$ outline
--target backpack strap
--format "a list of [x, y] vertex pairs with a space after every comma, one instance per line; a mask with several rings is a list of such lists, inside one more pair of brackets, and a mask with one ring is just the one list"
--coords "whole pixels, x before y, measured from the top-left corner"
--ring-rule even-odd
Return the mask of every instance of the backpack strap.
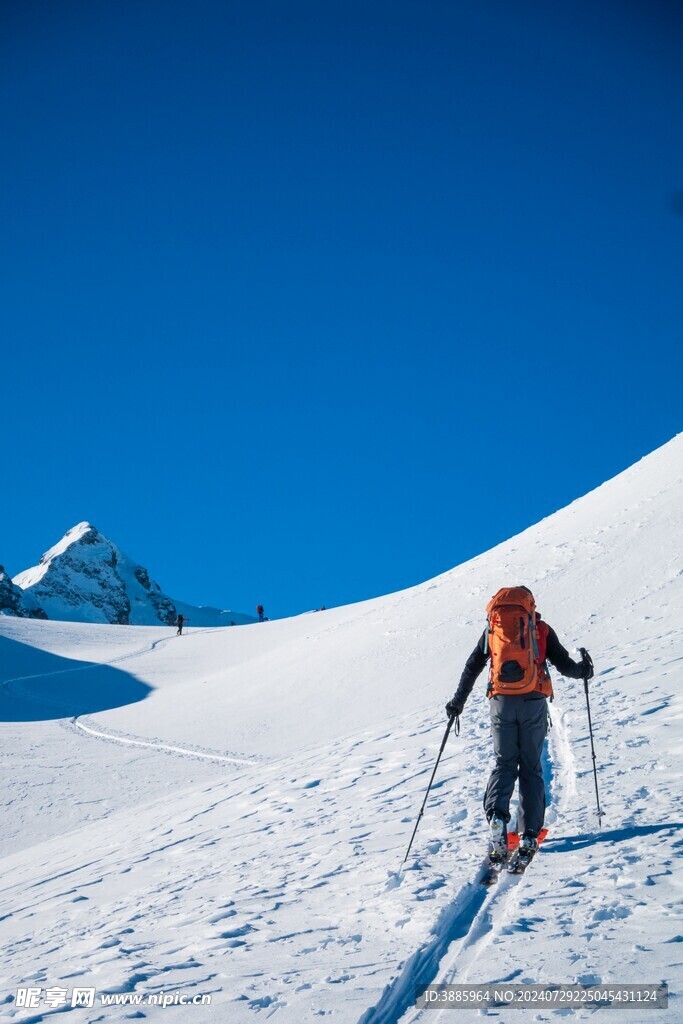
[[536, 626], [534, 621], [534, 617], [530, 613], [529, 618], [530, 629], [529, 629], [532, 640], [533, 649], [534, 655], [534, 660], [538, 662], [539, 655], [539, 651], [537, 639]]
[[[489, 655], [489, 646], [490, 624], [488, 617], [487, 616], [484, 640], [484, 653], [487, 659]], [[491, 677], [491, 673], [489, 673], [489, 679], [486, 692], [487, 698], [490, 698], [493, 690], [493, 681]]]

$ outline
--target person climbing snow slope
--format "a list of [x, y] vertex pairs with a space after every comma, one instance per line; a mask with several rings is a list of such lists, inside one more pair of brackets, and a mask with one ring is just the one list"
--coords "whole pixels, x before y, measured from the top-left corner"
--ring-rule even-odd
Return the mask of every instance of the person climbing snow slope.
[[487, 696], [490, 700], [490, 716], [495, 762], [482, 800], [489, 825], [489, 858], [493, 866], [501, 866], [508, 856], [507, 826], [510, 820], [509, 806], [517, 778], [519, 782], [518, 830], [520, 839], [516, 860], [523, 869], [537, 851], [539, 833], [543, 827], [546, 803], [541, 757], [548, 726], [548, 699], [552, 700], [553, 692], [548, 666], [548, 661], [565, 677], [588, 680], [593, 674], [592, 663], [586, 653], [580, 663], [573, 661], [550, 625], [543, 621], [536, 609], [533, 595], [526, 586], [499, 589], [487, 606], [487, 626], [467, 661], [454, 697], [445, 705], [448, 717], [460, 716], [476, 680], [489, 660], [490, 668]]

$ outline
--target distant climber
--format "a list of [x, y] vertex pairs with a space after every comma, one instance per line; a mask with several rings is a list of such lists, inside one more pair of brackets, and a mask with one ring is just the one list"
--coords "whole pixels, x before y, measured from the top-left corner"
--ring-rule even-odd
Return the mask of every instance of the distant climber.
[[490, 700], [490, 715], [495, 761], [482, 801], [489, 825], [489, 856], [493, 865], [507, 857], [507, 825], [510, 820], [509, 806], [515, 783], [519, 779], [518, 831], [520, 836], [519, 857], [528, 862], [536, 851], [545, 813], [546, 799], [541, 760], [548, 724], [548, 698], [552, 700], [553, 692], [547, 661], [551, 662], [563, 676], [588, 680], [593, 674], [592, 663], [586, 653], [579, 664], [573, 661], [553, 630], [536, 610], [534, 598], [527, 586], [500, 589], [487, 605], [487, 626], [467, 661], [454, 697], [445, 705], [448, 717], [460, 716], [477, 678], [489, 659], [490, 673], [487, 694]]
[[264, 622], [265, 618], [264, 609], [263, 605], [259, 604], [256, 607], [257, 615], [258, 613], [259, 622]]
[[185, 623], [190, 620], [182, 614], [178, 614], [176, 622], [177, 627], [177, 631], [176, 635], [181, 636], [183, 632], [183, 628]]

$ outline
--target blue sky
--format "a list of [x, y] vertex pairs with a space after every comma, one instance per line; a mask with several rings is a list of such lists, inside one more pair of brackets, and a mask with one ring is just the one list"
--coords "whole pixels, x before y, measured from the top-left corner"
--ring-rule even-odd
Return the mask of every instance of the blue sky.
[[674, 3], [333, 2], [126, 0], [90, 3], [7, 0], [0, 10], [0, 120], [4, 145], [0, 174], [0, 334], [2, 338], [3, 506], [0, 558], [12, 574], [29, 565], [71, 525], [86, 518], [146, 566], [172, 596], [249, 611], [261, 600], [272, 616], [353, 601], [420, 582], [497, 543], [590, 489], [667, 440], [681, 428], [681, 283], [683, 267], [682, 16]]

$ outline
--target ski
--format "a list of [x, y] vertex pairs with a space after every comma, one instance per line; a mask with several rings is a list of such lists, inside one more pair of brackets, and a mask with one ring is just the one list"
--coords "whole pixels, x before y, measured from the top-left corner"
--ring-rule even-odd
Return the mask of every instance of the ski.
[[547, 837], [548, 829], [542, 829], [537, 836], [538, 844], [535, 851], [529, 856], [520, 856], [519, 848], [520, 838], [517, 833], [510, 833], [508, 837], [508, 846], [512, 852], [508, 854], [507, 865], [508, 873], [515, 875], [520, 875], [524, 873], [534, 857], [543, 841]]
[[484, 874], [480, 883], [487, 888], [496, 884], [505, 864], [507, 863], [507, 857], [499, 856], [497, 857], [488, 857], [486, 863]]
[[[499, 854], [489, 855], [481, 882], [483, 886], [490, 887], [496, 884], [504, 868], [511, 874], [522, 874], [530, 862], [521, 863], [517, 855], [520, 839], [518, 832], [508, 832], [507, 837], [508, 851], [506, 857]], [[547, 835], [548, 829], [544, 829], [539, 833], [538, 840], [539, 847]]]

